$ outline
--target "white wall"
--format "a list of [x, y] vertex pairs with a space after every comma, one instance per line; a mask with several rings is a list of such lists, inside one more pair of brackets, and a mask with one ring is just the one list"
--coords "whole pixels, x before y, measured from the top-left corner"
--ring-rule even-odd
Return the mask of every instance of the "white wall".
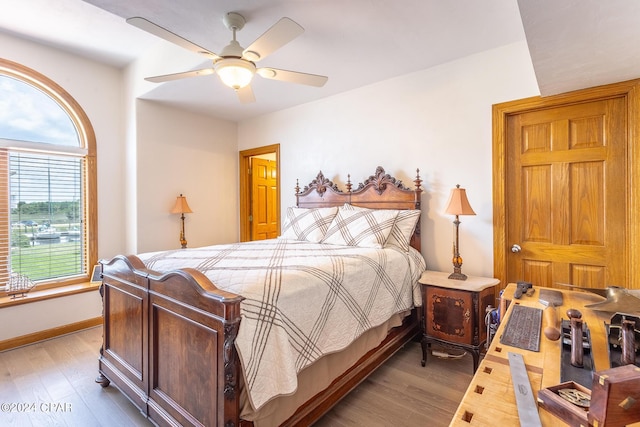
[[178, 215], [169, 213], [180, 193], [184, 194], [193, 213], [185, 215], [185, 232], [189, 247], [193, 247], [238, 241], [239, 218], [238, 203], [238, 159], [236, 123], [187, 112], [149, 101], [137, 101], [137, 190], [138, 225], [137, 232], [138, 252], [143, 252], [179, 248], [180, 221]]
[[[146, 77], [177, 63], [183, 64], [185, 69], [198, 65], [192, 53], [169, 42], [158, 40], [159, 41], [140, 57], [125, 68], [123, 75], [124, 80], [122, 109], [124, 117], [124, 133], [123, 138], [126, 147], [122, 163], [124, 167], [124, 178], [127, 183], [122, 198], [125, 208], [126, 221], [125, 226], [125, 253], [140, 253], [138, 237], [140, 233], [138, 228], [140, 216], [138, 198], [140, 187], [138, 180], [138, 173], [139, 155], [147, 155], [146, 159], [141, 159], [142, 165], [157, 153], [148, 149], [139, 153], [139, 135], [138, 124], [144, 129], [154, 127], [158, 122], [160, 128], [165, 129], [164, 122], [159, 122], [152, 117], [145, 119], [138, 119], [138, 104], [137, 100], [158, 86], [145, 80]], [[179, 130], [185, 140], [191, 140], [191, 129], [184, 127]], [[148, 188], [142, 187], [142, 198], [149, 199], [144, 193]], [[152, 173], [151, 178], [156, 175], [157, 171]], [[156, 236], [159, 230], [154, 230]], [[166, 243], [161, 248], [167, 248]]]
[[401, 179], [408, 186], [412, 186], [416, 168], [420, 169], [423, 185], [422, 250], [430, 269], [451, 271], [453, 218], [443, 213], [450, 189], [459, 184], [467, 189], [469, 200], [478, 216], [461, 218], [460, 235], [461, 253], [464, 259], [463, 273], [493, 276], [492, 177], [492, 104], [532, 96], [539, 94], [526, 43], [521, 42], [478, 54], [436, 67], [385, 81], [315, 102], [241, 122], [238, 129], [238, 149], [242, 150], [280, 142], [282, 199], [283, 207], [295, 204], [293, 189], [297, 178], [305, 186], [315, 177], [318, 170], [342, 187], [350, 173], [354, 184], [363, 181], [380, 165], [389, 173]]

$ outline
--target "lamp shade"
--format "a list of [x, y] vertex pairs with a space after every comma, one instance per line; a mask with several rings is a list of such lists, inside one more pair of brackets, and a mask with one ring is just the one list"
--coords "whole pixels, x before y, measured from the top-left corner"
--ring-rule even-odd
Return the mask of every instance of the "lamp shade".
[[476, 215], [476, 214], [471, 207], [466, 194], [466, 190], [460, 187], [459, 183], [456, 188], [452, 189], [450, 195], [445, 212], [445, 213], [453, 215]]
[[177, 197], [176, 202], [170, 213], [176, 214], [181, 213], [179, 214], [186, 213], [191, 213], [193, 212], [189, 206], [185, 197], [181, 194]]
[[217, 61], [214, 66], [216, 72], [224, 84], [236, 90], [243, 88], [249, 85], [256, 71], [256, 67], [252, 62], [240, 59], [241, 58], [224, 58], [224, 59]]

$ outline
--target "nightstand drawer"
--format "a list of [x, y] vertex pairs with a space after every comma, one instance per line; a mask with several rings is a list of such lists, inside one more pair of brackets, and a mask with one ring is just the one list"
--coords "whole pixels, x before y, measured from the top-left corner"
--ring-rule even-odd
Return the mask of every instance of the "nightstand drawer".
[[427, 286], [425, 300], [426, 307], [425, 330], [426, 335], [454, 343], [473, 345], [478, 345], [486, 340], [485, 310], [487, 305], [494, 304], [495, 295], [492, 287], [479, 293], [449, 289], [432, 286]]

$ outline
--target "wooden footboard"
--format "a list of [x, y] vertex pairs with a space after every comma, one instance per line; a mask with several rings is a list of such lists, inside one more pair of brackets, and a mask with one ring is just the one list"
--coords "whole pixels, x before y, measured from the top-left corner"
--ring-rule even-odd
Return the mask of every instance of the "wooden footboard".
[[217, 289], [204, 275], [193, 269], [179, 270], [162, 275], [146, 269], [136, 256], [119, 256], [102, 264], [103, 270], [104, 337], [99, 364], [100, 375], [97, 380], [103, 387], [113, 383], [147, 416], [159, 425], [230, 426], [238, 425], [239, 414], [238, 383], [240, 367], [234, 344], [240, 321], [240, 303], [243, 298]]

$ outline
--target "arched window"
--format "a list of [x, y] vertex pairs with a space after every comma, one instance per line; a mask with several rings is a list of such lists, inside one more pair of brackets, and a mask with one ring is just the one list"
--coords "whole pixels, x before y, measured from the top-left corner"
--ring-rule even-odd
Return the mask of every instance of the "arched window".
[[75, 100], [61, 87], [40, 73], [11, 61], [0, 59], [0, 292], [11, 294], [33, 285], [44, 288], [88, 281], [97, 259], [96, 145], [93, 129], [85, 113]]

